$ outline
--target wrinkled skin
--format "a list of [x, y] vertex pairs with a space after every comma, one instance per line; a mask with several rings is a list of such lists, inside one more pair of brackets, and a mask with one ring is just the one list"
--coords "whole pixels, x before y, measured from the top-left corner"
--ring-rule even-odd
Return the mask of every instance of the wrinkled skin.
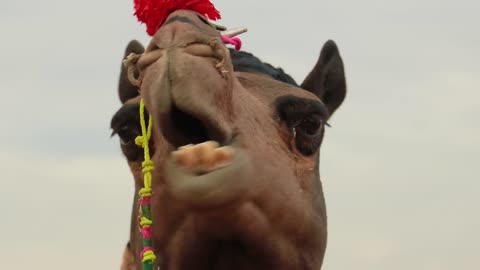
[[[195, 12], [177, 11], [172, 14], [154, 36], [136, 66], [141, 83], [141, 92], [128, 81], [125, 68], [121, 74], [119, 92], [123, 106], [112, 119], [112, 127], [122, 140], [121, 145], [135, 180], [135, 195], [143, 185], [141, 172], [142, 150], [133, 144], [134, 139], [139, 133], [138, 107], [140, 96], [145, 100], [146, 108], [153, 118], [152, 157], [154, 163], [152, 208], [154, 249], [158, 258], [156, 268], [173, 270], [268, 269], [321, 269], [327, 238], [327, 225], [325, 205], [319, 173], [319, 150], [327, 120], [340, 105], [345, 97], [346, 87], [342, 61], [335, 43], [331, 41], [326, 43], [315, 67], [300, 86], [284, 83], [253, 69], [246, 72], [235, 72], [229, 51], [222, 42], [217, 31], [203, 21]], [[143, 247], [137, 225], [138, 196], [134, 195], [130, 241], [125, 251], [121, 269], [142, 269], [138, 255]], [[143, 53], [144, 49], [138, 42], [132, 41], [125, 52]], [[216, 141], [219, 145], [201, 144], [206, 141]], [[178, 152], [178, 147], [191, 144]]]

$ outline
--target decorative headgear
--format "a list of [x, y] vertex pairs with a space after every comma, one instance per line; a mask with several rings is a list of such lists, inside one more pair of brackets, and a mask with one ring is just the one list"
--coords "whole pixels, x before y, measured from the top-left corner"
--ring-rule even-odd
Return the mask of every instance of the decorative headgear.
[[151, 36], [153, 36], [169, 15], [173, 12], [181, 9], [194, 11], [206, 17], [211, 20], [216, 20], [221, 18], [220, 13], [209, 0], [134, 0], [135, 14], [140, 22], [145, 23], [147, 27], [147, 33]]

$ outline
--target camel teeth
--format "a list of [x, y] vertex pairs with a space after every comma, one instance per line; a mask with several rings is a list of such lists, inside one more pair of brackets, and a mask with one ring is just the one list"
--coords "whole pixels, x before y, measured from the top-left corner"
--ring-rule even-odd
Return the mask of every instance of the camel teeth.
[[234, 151], [232, 147], [228, 146], [221, 146], [217, 141], [207, 141], [199, 144], [191, 144], [180, 147], [171, 154], [174, 161], [180, 166], [193, 171], [211, 171], [227, 165], [233, 159]]

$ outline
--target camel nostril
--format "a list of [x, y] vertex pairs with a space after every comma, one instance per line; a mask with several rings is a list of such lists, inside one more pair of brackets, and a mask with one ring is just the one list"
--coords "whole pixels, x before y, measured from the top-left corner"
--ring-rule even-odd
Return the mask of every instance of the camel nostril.
[[204, 17], [199, 15], [197, 15], [200, 20], [207, 25], [213, 28], [218, 31], [223, 31], [227, 29], [226, 27], [219, 25], [213, 23], [209, 21]]
[[200, 20], [205, 24], [211, 26], [207, 19], [205, 17], [198, 15], [197, 15]]

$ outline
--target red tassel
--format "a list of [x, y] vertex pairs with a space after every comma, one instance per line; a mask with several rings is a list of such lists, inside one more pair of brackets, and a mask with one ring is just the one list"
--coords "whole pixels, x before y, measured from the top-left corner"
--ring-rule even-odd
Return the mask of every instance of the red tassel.
[[205, 16], [211, 20], [216, 20], [221, 18], [220, 13], [209, 0], [134, 0], [135, 14], [140, 22], [145, 23], [147, 27], [147, 33], [151, 36], [153, 36], [169, 15], [174, 11], [182, 9], [195, 11]]

